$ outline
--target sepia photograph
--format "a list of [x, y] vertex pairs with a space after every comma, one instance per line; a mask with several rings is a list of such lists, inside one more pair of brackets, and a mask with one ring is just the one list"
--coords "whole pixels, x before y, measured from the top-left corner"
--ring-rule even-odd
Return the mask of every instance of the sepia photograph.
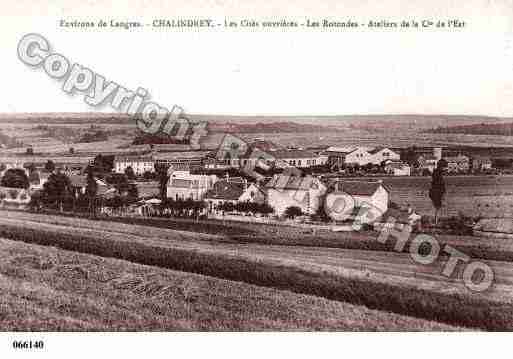
[[[342, 346], [355, 339], [361, 349], [371, 340], [381, 343], [392, 331], [407, 339], [412, 332], [437, 332], [436, 338], [467, 338], [467, 350], [482, 332], [513, 331], [513, 2], [509, 0], [435, 1], [279, 1], [270, 8], [247, 1], [53, 1], [47, 4], [31, 1], [6, 1], [0, 37], [0, 61], [3, 81], [0, 106], [0, 328], [7, 352], [47, 352], [61, 345], [101, 348], [101, 340], [119, 340], [117, 346], [172, 342], [181, 336], [194, 356], [213, 355], [205, 344], [210, 340], [227, 349], [240, 339], [241, 353], [246, 345], [260, 346], [250, 356], [279, 345], [270, 343], [281, 338], [298, 350], [309, 341], [336, 338]], [[83, 342], [74, 333], [96, 335]], [[383, 355], [377, 343], [372, 356]]]

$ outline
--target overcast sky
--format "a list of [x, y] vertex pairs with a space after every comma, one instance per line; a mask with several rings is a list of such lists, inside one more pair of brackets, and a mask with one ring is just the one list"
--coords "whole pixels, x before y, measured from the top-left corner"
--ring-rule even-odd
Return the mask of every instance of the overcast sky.
[[[250, 1], [134, 1], [131, 7], [120, 1], [108, 6], [91, 1], [58, 0], [47, 5], [35, 0], [7, 0], [2, 3], [2, 31], [0, 35], [0, 61], [2, 77], [0, 112], [83, 112], [97, 110], [84, 103], [82, 95], [66, 96], [61, 89], [62, 83], [48, 77], [42, 69], [32, 70], [16, 57], [17, 42], [27, 33], [42, 33], [50, 42], [53, 50], [133, 90], [140, 86], [148, 89], [154, 101], [169, 107], [178, 104], [188, 113], [286, 115], [394, 114], [402, 113], [443, 114], [472, 114], [513, 116], [513, 1], [363, 1], [310, 1], [284, 1], [258, 7]], [[247, 29], [236, 31], [186, 31], [145, 29], [133, 30], [71, 30], [58, 27], [59, 19], [96, 21], [100, 19], [137, 20], [150, 23], [152, 19], [184, 17], [189, 16], [210, 17], [220, 21], [227, 15], [243, 18], [302, 19], [328, 16], [357, 21], [413, 19], [461, 19], [468, 25], [462, 30], [379, 30], [352, 30], [325, 32], [304, 30], [268, 31]]]

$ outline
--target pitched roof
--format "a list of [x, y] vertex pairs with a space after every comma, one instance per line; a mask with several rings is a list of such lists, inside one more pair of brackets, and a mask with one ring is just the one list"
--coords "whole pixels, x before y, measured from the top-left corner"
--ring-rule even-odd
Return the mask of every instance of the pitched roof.
[[317, 155], [310, 151], [306, 150], [278, 150], [276, 151], [270, 152], [271, 155], [278, 159], [298, 159], [309, 158], [313, 158], [317, 157]]
[[296, 176], [278, 175], [274, 175], [264, 187], [270, 189], [289, 190], [303, 190], [318, 189], [322, 184], [317, 180], [313, 177], [309, 176], [304, 177]]
[[483, 162], [487, 162], [491, 163], [492, 161], [490, 157], [477, 155], [478, 156], [473, 156], [472, 160], [474, 161]]
[[333, 184], [336, 192], [343, 192], [352, 195], [367, 196], [371, 196], [381, 187], [385, 188], [381, 182], [359, 181], [348, 181], [341, 180], [343, 181], [335, 181]]
[[243, 186], [239, 183], [230, 182], [225, 180], [222, 180], [215, 183], [213, 188], [206, 192], [205, 198], [209, 199], [228, 200], [238, 200], [244, 192]]
[[377, 148], [371, 149], [366, 152], [369, 152], [371, 154], [375, 154], [384, 149], [386, 148], [377, 147], [379, 148]]
[[179, 159], [187, 160], [202, 159], [211, 154], [210, 153], [209, 151], [191, 151], [189, 152], [163, 152], [155, 153], [152, 157], [156, 160], [181, 160]]
[[250, 143], [248, 147], [252, 149], [257, 148], [263, 151], [274, 151], [282, 149], [282, 147], [270, 141], [262, 139], [255, 139], [254, 141]]
[[153, 161], [153, 159], [151, 155], [122, 155], [118, 156], [115, 156], [114, 161], [115, 162], [149, 162]]
[[459, 156], [447, 156], [442, 158], [448, 162], [469, 161], [468, 160], [470, 159], [466, 156], [462, 155], [457, 155]]
[[192, 180], [176, 178], [172, 178], [170, 181], [168, 186], [170, 187], [179, 188], [192, 188], [193, 183], [194, 181]]
[[367, 151], [371, 154], [375, 154], [381, 151], [386, 150], [391, 153], [397, 154], [397, 151], [394, 150], [388, 147], [375, 147], [377, 148], [370, 149]]

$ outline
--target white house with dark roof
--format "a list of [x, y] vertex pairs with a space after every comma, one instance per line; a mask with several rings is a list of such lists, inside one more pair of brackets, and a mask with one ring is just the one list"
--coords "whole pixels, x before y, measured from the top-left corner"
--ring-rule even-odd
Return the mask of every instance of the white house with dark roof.
[[280, 174], [274, 176], [265, 186], [266, 198], [269, 205], [274, 208], [276, 214], [281, 215], [285, 212], [286, 208], [293, 206], [299, 207], [305, 214], [314, 214], [322, 204], [322, 197], [326, 192], [326, 186], [317, 178], [310, 176], [300, 177], [302, 176], [292, 176]]
[[389, 190], [383, 185], [382, 181], [341, 180], [336, 180], [329, 185], [330, 192], [326, 197], [326, 201], [327, 213], [332, 219], [342, 221], [350, 218], [361, 212], [362, 208], [368, 209], [373, 215], [368, 217], [374, 220], [387, 211], [389, 199]]
[[345, 164], [363, 166], [373, 162], [373, 155], [369, 152], [371, 149], [363, 147], [356, 147], [358, 148], [354, 148], [349, 152], [345, 155]]
[[401, 160], [400, 159], [400, 154], [395, 152], [392, 150], [388, 148], [376, 148], [371, 150], [368, 152], [372, 155], [371, 159], [371, 163], [378, 165], [379, 165], [384, 161], [390, 160], [395, 161]]
[[410, 176], [411, 174], [411, 167], [406, 163], [399, 160], [388, 160], [390, 161], [385, 161], [385, 164], [384, 169], [386, 173], [391, 175], [398, 176]]
[[380, 165], [384, 160], [399, 160], [401, 155], [388, 148], [350, 147], [328, 147], [324, 153], [329, 157], [329, 163], [336, 166], [351, 165], [355, 165], [364, 166], [370, 164]]
[[468, 172], [470, 168], [470, 160], [467, 156], [459, 154], [460, 155], [454, 156], [446, 156], [442, 158], [447, 162], [447, 171], [451, 173], [453, 173]]
[[218, 178], [214, 175], [206, 175], [192, 174], [188, 171], [175, 171], [170, 174], [167, 186], [167, 197], [175, 200], [179, 199], [186, 200], [186, 199], [199, 200], [203, 199], [207, 191], [211, 189]]
[[121, 156], [115, 156], [113, 170], [117, 173], [124, 173], [127, 168], [131, 167], [136, 175], [141, 175], [147, 172], [154, 172], [154, 160], [152, 155], [123, 155]]
[[244, 202], [265, 203], [265, 194], [262, 189], [253, 183], [249, 184], [244, 180], [240, 181], [228, 178], [229, 179], [220, 180], [215, 183], [211, 189], [206, 192], [204, 199], [209, 204], [210, 210], [221, 204], [226, 203], [230, 203], [235, 204], [239, 202]]

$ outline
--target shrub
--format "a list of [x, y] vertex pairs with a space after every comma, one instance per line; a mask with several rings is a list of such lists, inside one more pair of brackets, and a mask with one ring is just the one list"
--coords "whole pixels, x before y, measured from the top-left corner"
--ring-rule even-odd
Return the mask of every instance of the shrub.
[[285, 209], [284, 216], [285, 218], [289, 218], [292, 219], [296, 217], [304, 215], [300, 207], [294, 206], [290, 206]]

